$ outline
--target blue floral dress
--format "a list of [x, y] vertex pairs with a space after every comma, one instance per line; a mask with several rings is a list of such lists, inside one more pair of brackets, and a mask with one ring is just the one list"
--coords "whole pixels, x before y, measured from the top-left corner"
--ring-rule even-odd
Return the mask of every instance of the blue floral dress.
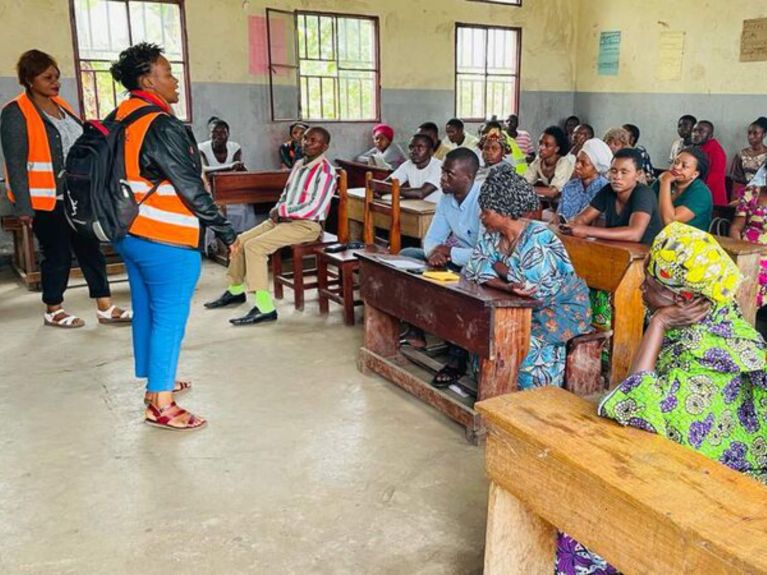
[[544, 385], [562, 386], [565, 366], [565, 344], [570, 338], [591, 331], [591, 314], [588, 289], [585, 283], [576, 273], [564, 246], [556, 235], [544, 224], [532, 220], [522, 232], [512, 253], [508, 256], [500, 250], [501, 234], [496, 232], [488, 232], [479, 240], [469, 261], [462, 271], [466, 278], [481, 284], [499, 276], [493, 269], [495, 263], [502, 262], [510, 268], [506, 281], [521, 284], [524, 290], [532, 290], [532, 298], [542, 301], [542, 305], [533, 311], [531, 331], [530, 350], [520, 366], [518, 385], [521, 390]]

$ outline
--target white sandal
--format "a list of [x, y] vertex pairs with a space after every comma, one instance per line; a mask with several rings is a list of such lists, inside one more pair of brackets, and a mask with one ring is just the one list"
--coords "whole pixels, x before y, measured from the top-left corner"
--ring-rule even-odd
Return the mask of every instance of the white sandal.
[[[82, 319], [74, 315], [69, 314], [62, 309], [64, 308], [53, 311], [55, 312], [44, 312], [44, 324], [48, 326], [71, 329], [83, 327], [85, 323]], [[57, 320], [54, 318], [61, 314], [65, 314], [62, 318]]]
[[117, 306], [114, 304], [104, 311], [97, 309], [96, 311], [99, 323], [104, 324], [110, 324], [131, 323], [133, 315], [131, 310], [123, 310], [118, 317], [113, 317], [113, 313]]

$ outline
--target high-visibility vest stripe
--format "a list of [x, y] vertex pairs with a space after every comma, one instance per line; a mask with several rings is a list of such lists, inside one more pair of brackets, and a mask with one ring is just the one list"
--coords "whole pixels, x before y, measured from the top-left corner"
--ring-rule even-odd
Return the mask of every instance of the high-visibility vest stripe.
[[[31, 205], [34, 210], [45, 211], [51, 211], [55, 208], [56, 196], [56, 183], [50, 146], [44, 122], [36, 107], [26, 93], [23, 93], [10, 102], [6, 106], [14, 102], [18, 105], [25, 119], [28, 143], [27, 164], [28, 185]], [[78, 117], [66, 101], [58, 97], [53, 97], [52, 100], [71, 115]], [[12, 191], [10, 182], [6, 176], [6, 185], [7, 195], [10, 201], [15, 203], [16, 199]]]
[[[155, 184], [141, 176], [139, 158], [143, 141], [153, 120], [161, 113], [157, 112], [146, 115], [125, 128], [125, 154], [126, 182], [130, 187], [137, 201], [142, 202], [139, 208], [139, 213], [129, 229], [131, 234], [153, 240], [182, 246], [197, 247], [199, 243], [200, 226], [199, 220], [180, 199], [175, 188], [169, 180], [161, 181], [152, 196], [145, 197]], [[119, 105], [117, 118], [122, 119], [137, 109], [150, 104], [138, 98], [131, 98]]]

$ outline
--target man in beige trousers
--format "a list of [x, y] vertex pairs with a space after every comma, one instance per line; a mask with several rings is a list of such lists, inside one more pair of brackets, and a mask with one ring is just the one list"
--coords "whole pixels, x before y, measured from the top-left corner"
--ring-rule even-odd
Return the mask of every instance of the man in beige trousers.
[[269, 290], [268, 271], [268, 256], [281, 248], [299, 243], [317, 240], [322, 232], [321, 222], [326, 218], [336, 186], [336, 171], [324, 155], [330, 143], [330, 135], [324, 128], [312, 127], [304, 134], [302, 146], [304, 157], [295, 163], [282, 194], [276, 205], [270, 212], [268, 220], [239, 236], [229, 264], [227, 276], [228, 288], [218, 299], [204, 304], [209, 310], [247, 301], [246, 292], [251, 295], [254, 305], [246, 315], [229, 320], [234, 325], [249, 325], [276, 320], [278, 316]]

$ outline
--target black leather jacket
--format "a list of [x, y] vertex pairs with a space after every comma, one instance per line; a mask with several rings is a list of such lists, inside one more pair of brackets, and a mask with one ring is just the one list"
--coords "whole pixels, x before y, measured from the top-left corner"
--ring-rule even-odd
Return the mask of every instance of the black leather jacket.
[[215, 204], [203, 185], [201, 160], [196, 141], [191, 133], [179, 119], [162, 113], [151, 124], [146, 134], [141, 148], [139, 160], [141, 176], [155, 183], [164, 179], [170, 180], [182, 201], [187, 207], [201, 222], [200, 249], [203, 242], [205, 228], [209, 228], [227, 245], [233, 244], [237, 236], [235, 230]]

